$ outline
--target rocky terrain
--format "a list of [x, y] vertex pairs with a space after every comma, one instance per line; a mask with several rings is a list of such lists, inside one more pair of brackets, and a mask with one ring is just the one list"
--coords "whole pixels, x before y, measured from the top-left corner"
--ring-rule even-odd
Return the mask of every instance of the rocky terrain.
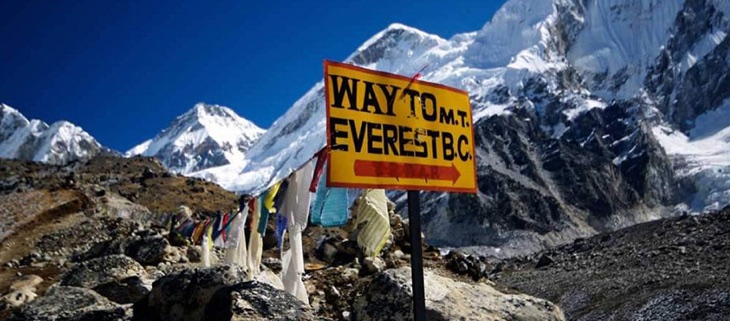
[[[16, 161], [2, 161], [2, 222], [5, 233], [0, 250], [0, 320], [407, 320], [411, 318], [410, 253], [408, 226], [391, 204], [391, 238], [378, 258], [366, 258], [349, 235], [357, 230], [354, 226], [330, 229], [311, 226], [304, 231], [305, 269], [304, 281], [311, 303], [307, 306], [285, 292], [278, 276], [282, 266], [275, 240], [267, 239], [261, 274], [255, 277], [238, 267], [221, 265], [223, 253], [216, 249], [211, 268], [202, 267], [200, 246], [181, 241], [154, 221], [151, 207], [173, 211], [177, 204], [188, 204], [200, 218], [219, 208], [231, 208], [235, 196], [213, 185], [170, 174], [151, 158], [100, 158], [63, 167]], [[730, 237], [730, 207], [718, 213], [662, 219], [576, 241], [527, 256], [501, 259], [453, 251], [443, 255], [440, 249], [423, 244], [428, 320], [722, 320], [730, 310], [730, 274], [727, 266]]]
[[177, 210], [180, 205], [185, 205], [198, 212], [212, 212], [237, 208], [236, 195], [224, 190], [215, 184], [198, 179], [185, 177], [168, 172], [160, 162], [148, 157], [125, 158], [110, 156], [108, 157], [96, 157], [87, 161], [71, 163], [65, 166], [51, 165], [21, 161], [0, 159], [0, 195], [18, 194], [33, 191], [85, 190], [97, 196], [121, 197], [145, 207], [154, 212], [172, 212]]
[[569, 320], [727, 320], [730, 310], [730, 245], [730, 206], [717, 213], [698, 216], [684, 216], [639, 224], [628, 228], [583, 239], [529, 256], [502, 261], [490, 278], [499, 284], [526, 293], [550, 300], [561, 307]]
[[[154, 219], [159, 213], [176, 210], [180, 203], [189, 206], [201, 217], [234, 204], [235, 195], [208, 183], [171, 174], [150, 158], [118, 158], [98, 157], [82, 163], [59, 166], [4, 160], [0, 162], [3, 236], [0, 254], [0, 320], [353, 320], [406, 320], [411, 318], [409, 275], [408, 268], [412, 246], [408, 242], [408, 226], [397, 213], [391, 211], [392, 237], [379, 257], [366, 258], [355, 242], [347, 239], [358, 227], [327, 229], [311, 226], [304, 231], [306, 272], [304, 279], [310, 302], [308, 306], [284, 291], [279, 275], [281, 264], [272, 231], [267, 234], [262, 273], [253, 277], [239, 267], [222, 265], [222, 251], [215, 250], [210, 268], [202, 267], [200, 246], [178, 238]], [[488, 271], [483, 263], [468, 276], [453, 272], [437, 249], [424, 244], [427, 287], [432, 290], [427, 297], [430, 319], [445, 320], [464, 317], [470, 320], [564, 320], [561, 309], [547, 300], [500, 289], [485, 278]], [[451, 308], [456, 304], [461, 308], [457, 311]]]

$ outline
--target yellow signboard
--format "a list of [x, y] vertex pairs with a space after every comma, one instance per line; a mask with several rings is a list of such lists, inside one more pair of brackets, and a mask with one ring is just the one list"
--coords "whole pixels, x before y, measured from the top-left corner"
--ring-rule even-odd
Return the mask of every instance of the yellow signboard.
[[324, 61], [324, 67], [326, 108], [327, 112], [327, 142], [330, 149], [328, 164], [327, 185], [339, 187], [445, 191], [476, 193], [476, 176], [473, 127], [469, 95], [461, 90], [402, 76], [329, 61]]

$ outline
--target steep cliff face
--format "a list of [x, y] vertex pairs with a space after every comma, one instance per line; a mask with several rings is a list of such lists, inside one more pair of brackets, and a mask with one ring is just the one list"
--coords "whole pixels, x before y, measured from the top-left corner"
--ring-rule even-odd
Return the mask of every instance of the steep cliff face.
[[728, 59], [730, 55], [730, 39], [726, 38], [729, 27], [726, 13], [729, 6], [726, 2], [703, 0], [699, 1], [688, 1], [677, 16], [671, 30], [672, 37], [662, 49], [651, 68], [645, 82], [645, 88], [656, 99], [657, 107], [665, 115], [665, 120], [685, 132], [695, 127], [695, 120], [698, 116], [719, 106], [730, 96], [730, 80], [725, 76], [729, 70]]
[[540, 115], [523, 108], [514, 110], [511, 115], [492, 116], [477, 123], [475, 129], [478, 159], [483, 160], [478, 166], [479, 191], [477, 195], [453, 194], [436, 195], [429, 193], [422, 198], [439, 200], [425, 207], [430, 210], [424, 218], [425, 233], [432, 242], [445, 246], [465, 246], [477, 244], [479, 252], [497, 255], [507, 255], [538, 249], [542, 247], [648, 220], [662, 214], [661, 209], [678, 201], [680, 193], [668, 158], [651, 133], [649, 126], [632, 119], [624, 104], [615, 103], [601, 109], [593, 109], [578, 116], [558, 139], [540, 129]]

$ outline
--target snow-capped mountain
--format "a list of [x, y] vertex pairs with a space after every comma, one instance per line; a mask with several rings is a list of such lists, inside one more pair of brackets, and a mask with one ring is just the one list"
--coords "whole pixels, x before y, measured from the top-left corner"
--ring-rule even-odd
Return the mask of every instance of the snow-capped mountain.
[[66, 121], [59, 121], [50, 125], [40, 120], [29, 120], [17, 110], [5, 104], [0, 104], [0, 158], [9, 158], [42, 162], [59, 165], [78, 160], [88, 159], [105, 150], [95, 139], [81, 128]]
[[[425, 233], [431, 244], [456, 246], [477, 245], [494, 253], [536, 250], [541, 247], [655, 218], [679, 210], [700, 211], [730, 203], [730, 107], [727, 99], [730, 94], [730, 41], [726, 37], [729, 27], [730, 2], [722, 0], [545, 0], [510, 0], [479, 30], [446, 39], [395, 23], [368, 40], [344, 61], [360, 66], [410, 76], [425, 66], [422, 79], [467, 90], [471, 97], [476, 134], [479, 189], [478, 195], [423, 193]], [[245, 192], [259, 191], [301, 165], [325, 144], [325, 111], [322, 82], [318, 83], [293, 105], [247, 152], [248, 161], [236, 178], [222, 182], [227, 188]]]
[[240, 169], [247, 163], [245, 154], [250, 147], [265, 131], [249, 121], [241, 117], [228, 107], [198, 103], [190, 110], [173, 120], [169, 126], [152, 139], [143, 142], [125, 153], [126, 158], [137, 155], [149, 156], [157, 158], [172, 172], [184, 174], [189, 174], [210, 168], [226, 165]]

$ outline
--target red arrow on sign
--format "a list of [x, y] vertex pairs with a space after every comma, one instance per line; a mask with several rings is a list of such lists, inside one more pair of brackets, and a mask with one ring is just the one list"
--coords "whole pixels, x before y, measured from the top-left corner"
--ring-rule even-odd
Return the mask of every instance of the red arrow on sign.
[[355, 176], [370, 177], [407, 178], [412, 178], [429, 180], [451, 180], [453, 185], [460, 178], [460, 173], [453, 163], [449, 166], [426, 165], [418, 164], [378, 161], [355, 160], [354, 167]]

